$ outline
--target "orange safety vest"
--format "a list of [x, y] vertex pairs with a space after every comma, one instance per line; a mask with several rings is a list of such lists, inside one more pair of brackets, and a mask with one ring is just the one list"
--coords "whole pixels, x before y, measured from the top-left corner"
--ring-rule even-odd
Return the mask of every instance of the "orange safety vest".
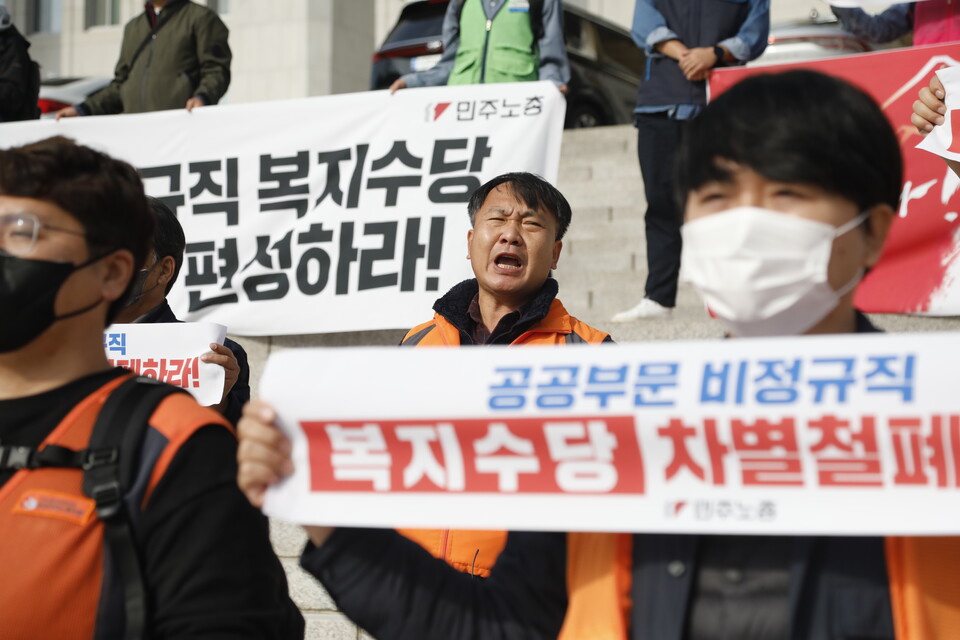
[[[888, 537], [885, 542], [895, 636], [899, 640], [933, 640], [955, 637], [960, 629], [960, 537]], [[627, 640], [632, 564], [632, 536], [628, 534], [573, 534], [568, 534], [568, 610], [560, 636], [562, 640], [588, 639], [593, 640]], [[613, 603], [619, 603], [619, 612]]]
[[[631, 540], [630, 535], [614, 536], [606, 534], [572, 533], [568, 535], [568, 589], [571, 596], [560, 640], [582, 638], [601, 640], [625, 637], [629, 607]], [[400, 533], [418, 543], [436, 557], [443, 559], [460, 571], [486, 577], [506, 544], [506, 531], [401, 529]], [[559, 300], [553, 299], [547, 316], [514, 340], [510, 345], [557, 345], [581, 343], [599, 344], [609, 337], [607, 333], [597, 330], [569, 315]], [[418, 346], [460, 346], [460, 331], [440, 314], [435, 314], [433, 320], [414, 327], [407, 333], [402, 342]], [[627, 560], [627, 571], [609, 571], [611, 567], [625, 566], [619, 561], [621, 556]], [[615, 636], [599, 628], [596, 623], [608, 628], [615, 620]], [[606, 599], [611, 592], [621, 595]]]
[[[0, 490], [0, 566], [8, 579], [0, 580], [0, 632], [5, 640], [32, 640], [38, 638], [92, 638], [99, 623], [98, 609], [104, 605], [108, 590], [104, 588], [104, 553], [103, 524], [96, 515], [94, 502], [82, 491], [83, 470], [70, 468], [41, 468], [17, 471]], [[142, 451], [141, 470], [148, 479], [144, 486], [129, 493], [143, 508], [181, 446], [202, 426], [218, 423], [230, 429], [224, 419], [211, 410], [200, 406], [188, 394], [176, 393], [165, 398], [151, 416], [148, 427], [157, 437], [145, 437]], [[86, 449], [99, 412], [109, 396], [129, 376], [122, 376], [103, 386], [75, 406], [39, 447], [58, 445], [76, 450]], [[100, 616], [123, 615], [122, 599], [117, 607], [105, 607]]]

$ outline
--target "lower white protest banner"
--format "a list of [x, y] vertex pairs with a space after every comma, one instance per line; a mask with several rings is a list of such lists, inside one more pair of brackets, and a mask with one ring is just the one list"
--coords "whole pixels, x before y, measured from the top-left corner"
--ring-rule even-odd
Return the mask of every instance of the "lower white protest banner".
[[537, 348], [427, 349], [354, 348], [286, 351], [270, 356], [262, 381], [261, 396], [278, 410], [282, 428], [293, 442], [294, 475], [267, 492], [266, 514], [299, 523], [347, 526], [775, 534], [895, 535], [960, 534], [960, 333], [839, 336]]
[[239, 335], [270, 335], [406, 328], [418, 323], [439, 295], [472, 274], [466, 259], [467, 197], [479, 184], [505, 172], [530, 171], [556, 182], [566, 100], [550, 81], [409, 89], [392, 94], [383, 91], [162, 112], [0, 124], [0, 146], [8, 147], [57, 135], [66, 135], [130, 162], [141, 171], [148, 193], [164, 200], [176, 211], [187, 238], [183, 273], [168, 299], [179, 318], [221, 323]]
[[218, 404], [222, 398], [225, 380], [224, 367], [200, 360], [201, 356], [210, 351], [210, 343], [223, 344], [226, 334], [225, 326], [212, 323], [145, 323], [141, 324], [112, 324], [104, 332], [104, 348], [108, 359], [112, 365], [126, 368], [137, 373], [186, 389], [204, 406]]

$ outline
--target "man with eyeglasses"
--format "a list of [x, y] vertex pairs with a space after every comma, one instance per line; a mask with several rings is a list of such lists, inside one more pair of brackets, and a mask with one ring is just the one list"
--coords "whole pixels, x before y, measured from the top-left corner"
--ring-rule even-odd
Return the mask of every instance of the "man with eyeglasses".
[[[235, 485], [237, 440], [224, 418], [183, 393], [166, 394], [155, 407], [124, 391], [146, 384], [162, 391], [161, 383], [142, 383], [125, 370], [109, 367], [103, 348], [103, 331], [121, 309], [132, 287], [134, 272], [146, 257], [154, 224], [135, 168], [60, 137], [0, 151], [0, 528], [4, 538], [0, 550], [0, 627], [3, 638], [146, 637], [156, 638], [302, 638], [304, 621], [288, 595], [284, 572], [270, 545], [266, 519], [250, 506]], [[97, 440], [102, 422], [122, 425], [122, 445], [106, 448]], [[132, 471], [109, 486], [87, 483], [111, 465]], [[134, 448], [125, 446], [134, 432], [143, 436]], [[117, 513], [127, 528], [118, 539]], [[138, 401], [115, 406], [117, 396]], [[116, 514], [101, 509], [112, 500]]]

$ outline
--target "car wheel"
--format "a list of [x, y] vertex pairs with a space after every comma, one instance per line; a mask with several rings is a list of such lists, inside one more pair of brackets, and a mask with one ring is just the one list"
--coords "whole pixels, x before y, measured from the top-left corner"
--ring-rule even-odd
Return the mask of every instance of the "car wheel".
[[599, 106], [591, 103], [577, 103], [571, 107], [567, 115], [567, 127], [572, 129], [579, 128], [602, 126], [607, 124], [605, 115]]

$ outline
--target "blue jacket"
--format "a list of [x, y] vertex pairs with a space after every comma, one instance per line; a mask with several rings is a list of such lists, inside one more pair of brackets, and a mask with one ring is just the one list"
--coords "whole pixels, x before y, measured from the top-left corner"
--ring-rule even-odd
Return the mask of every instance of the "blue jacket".
[[845, 8], [831, 7], [834, 14], [840, 21], [842, 28], [851, 33], [870, 42], [879, 43], [884, 43], [892, 41], [905, 35], [913, 30], [913, 5], [908, 3], [894, 5], [877, 15], [871, 15], [858, 8]]
[[633, 41], [647, 53], [647, 70], [638, 90], [636, 113], [670, 111], [672, 116], [678, 119], [694, 117], [706, 102], [706, 81], [691, 82], [685, 79], [677, 61], [656, 52], [656, 45], [676, 38], [689, 48], [723, 46], [741, 63], [756, 59], [766, 48], [769, 32], [770, 0], [636, 0], [632, 32]]

